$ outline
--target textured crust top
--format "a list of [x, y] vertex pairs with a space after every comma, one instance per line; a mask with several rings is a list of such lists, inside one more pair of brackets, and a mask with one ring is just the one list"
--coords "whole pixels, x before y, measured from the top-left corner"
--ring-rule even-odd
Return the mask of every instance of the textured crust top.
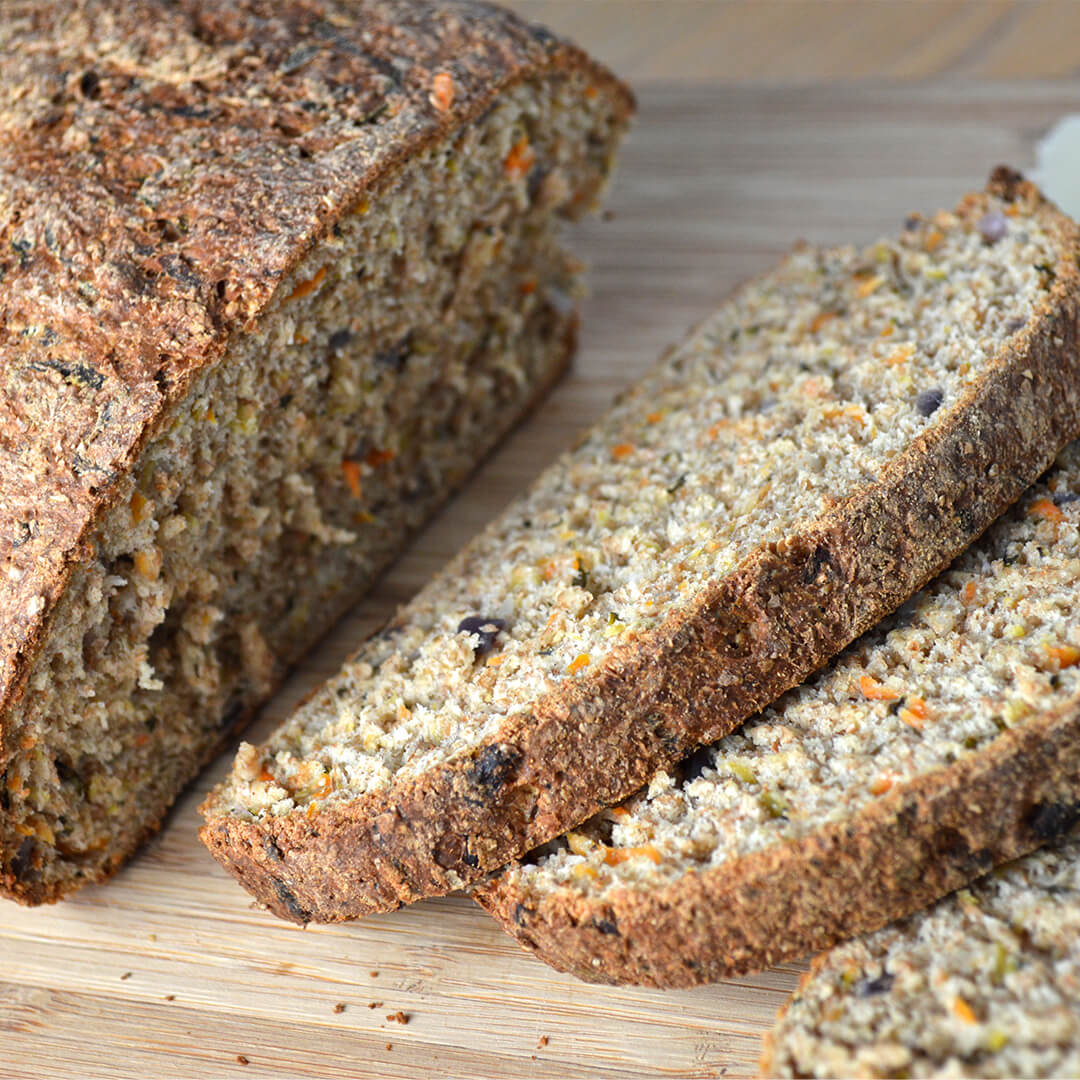
[[251, 821], [207, 807], [202, 837], [215, 855], [257, 898], [282, 917], [299, 922], [353, 917], [459, 887], [625, 796], [698, 743], [716, 738], [790, 687], [901, 603], [977, 536], [1050, 462], [1080, 424], [1080, 355], [1077, 351], [1077, 229], [1016, 174], [1002, 168], [989, 185], [996, 197], [1023, 202], [1056, 239], [1056, 280], [1040, 308], [985, 375], [974, 381], [951, 416], [922, 435], [831, 513], [800, 528], [784, 542], [759, 550], [632, 645], [616, 649], [600, 671], [579, 680], [501, 724], [497, 740], [414, 779], [312, 812]]
[[295, 264], [359, 198], [425, 145], [482, 112], [506, 86], [546, 70], [586, 70], [625, 114], [633, 107], [629, 91], [576, 48], [494, 6], [463, 0], [244, 0], [232, 4], [206, 0], [80, 0], [5, 4], [0, 32], [0, 450], [0, 766], [10, 751], [2, 718], [18, 697], [59, 595], [98, 518], [158, 424], [198, 372], [221, 359], [231, 333], [251, 326]]

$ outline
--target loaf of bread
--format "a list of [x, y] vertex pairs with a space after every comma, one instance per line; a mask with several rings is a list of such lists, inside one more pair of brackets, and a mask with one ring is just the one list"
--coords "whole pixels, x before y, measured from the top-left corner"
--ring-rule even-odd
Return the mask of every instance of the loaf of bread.
[[455, 0], [179, 0], [6, 3], [0, 23], [0, 309], [0, 892], [25, 902], [47, 901], [109, 873], [156, 826], [182, 786], [280, 681], [284, 672], [367, 586], [400, 545], [563, 368], [573, 344], [576, 262], [561, 248], [557, 224], [594, 204], [633, 102], [624, 86], [570, 45], [489, 5]]
[[[942, 576], [840, 656], [831, 667], [714, 746], [653, 779], [647, 790], [480, 888], [478, 898], [518, 940], [558, 968], [592, 981], [686, 987], [801, 956], [913, 912], [986, 871], [1066, 832], [1080, 816], [1080, 629], [1073, 615], [1080, 578], [1080, 442], [1064, 450], [1057, 467]], [[846, 1066], [830, 1072], [826, 1062], [822, 1075], [850, 1075]]]
[[1080, 836], [1072, 838], [1006, 866], [924, 912], [818, 957], [766, 1040], [761, 1074], [780, 1077], [1034, 1077], [1080, 1077]]
[[450, 564], [261, 747], [241, 746], [232, 774], [205, 804], [204, 840], [223, 864], [274, 912], [297, 921], [346, 919], [460, 887], [628, 795], [698, 744], [724, 734], [806, 676], [912, 594], [962, 550], [1042, 472], [1080, 425], [1080, 355], [1077, 350], [1077, 229], [1028, 184], [1001, 169], [986, 191], [967, 196], [955, 212], [909, 222], [901, 237], [863, 249], [799, 250], [776, 270], [742, 289], [628, 393], [582, 440]]

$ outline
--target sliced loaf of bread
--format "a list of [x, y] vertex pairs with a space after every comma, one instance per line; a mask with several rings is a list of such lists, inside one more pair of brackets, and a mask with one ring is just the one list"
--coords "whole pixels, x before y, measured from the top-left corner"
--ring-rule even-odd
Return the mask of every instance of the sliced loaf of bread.
[[1017, 175], [1000, 169], [986, 191], [968, 195], [953, 213], [910, 219], [900, 237], [864, 248], [800, 249], [769, 274], [745, 286], [618, 402], [609, 413], [441, 573], [261, 747], [242, 746], [230, 777], [206, 802], [203, 838], [217, 858], [274, 912], [298, 921], [344, 919], [463, 886], [628, 795], [701, 742], [718, 738], [799, 681], [910, 596], [964, 548], [1042, 472], [1080, 424], [1076, 227]]
[[1080, 814], [1080, 629], [1074, 617], [1080, 574], [1080, 442], [1062, 452], [1057, 467], [942, 576], [842, 654], [827, 670], [787, 695], [736, 732], [652, 780], [648, 789], [480, 887], [476, 896], [518, 940], [556, 967], [592, 981], [686, 987], [801, 956], [924, 907], [943, 894], [1069, 829]]
[[0, 754], [0, 893], [28, 903], [53, 900], [112, 871], [157, 825], [177, 794], [440, 503], [565, 366], [574, 339], [577, 262], [563, 249], [559, 224], [595, 203], [632, 104], [628, 91], [577, 49], [493, 6], [456, 0], [244, 0], [46, 0], [15, 2], [0, 14]]
[[765, 1043], [761, 1074], [779, 1077], [1080, 1077], [1080, 837], [1075, 835], [1052, 848], [1046, 848], [1002, 868], [922, 913], [817, 957]]

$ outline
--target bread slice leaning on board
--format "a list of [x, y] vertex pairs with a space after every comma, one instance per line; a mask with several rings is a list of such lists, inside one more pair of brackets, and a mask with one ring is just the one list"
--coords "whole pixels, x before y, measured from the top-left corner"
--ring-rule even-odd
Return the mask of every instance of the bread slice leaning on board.
[[1080, 835], [1073, 836], [1002, 868], [921, 913], [817, 957], [766, 1039], [761, 1067], [764, 1077], [1080, 1077]]
[[393, 0], [54, 1], [5, 4], [0, 23], [0, 694], [0, 894], [36, 904], [108, 875], [155, 827], [182, 788], [475, 465], [564, 368], [574, 343], [576, 263], [561, 246], [558, 223], [595, 203], [632, 105], [628, 90], [574, 47], [487, 4]]
[[1074, 619], [1080, 578], [1080, 442], [1064, 449], [1056, 466], [944, 574], [839, 656], [831, 666], [721, 741], [653, 779], [647, 790], [481, 886], [476, 896], [518, 940], [552, 965], [590, 981], [687, 987], [799, 957], [911, 913], [996, 866], [1066, 832], [1080, 816], [1080, 628]]
[[240, 882], [279, 915], [299, 922], [350, 918], [462, 887], [628, 795], [701, 743], [715, 740], [794, 685], [909, 597], [983, 531], [1047, 466], [1080, 425], [1080, 356], [1077, 349], [1077, 228], [1018, 175], [1000, 169], [985, 191], [968, 195], [954, 212], [910, 221], [900, 237], [865, 248], [803, 249], [739, 291], [623, 397], [601, 421], [444, 569], [261, 747], [241, 746], [232, 773], [204, 804], [203, 840]]

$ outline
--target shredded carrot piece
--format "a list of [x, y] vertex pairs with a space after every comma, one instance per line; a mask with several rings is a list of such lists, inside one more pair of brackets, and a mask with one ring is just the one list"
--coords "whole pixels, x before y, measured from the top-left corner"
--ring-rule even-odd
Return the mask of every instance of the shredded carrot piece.
[[870, 700], [891, 701], [897, 700], [903, 695], [882, 685], [868, 675], [861, 675], [859, 682], [860, 690], [866, 698]]
[[883, 774], [874, 782], [870, 789], [872, 794], [876, 796], [880, 796], [890, 790], [894, 783], [893, 778], [887, 775]]
[[268, 769], [263, 768], [258, 777], [259, 780], [265, 782], [274, 782], [275, 779]]
[[316, 793], [318, 797], [324, 797], [330, 793], [333, 789], [333, 783], [329, 773], [325, 773], [320, 777], [318, 789]]
[[966, 1023], [973, 1024], [978, 1021], [971, 1006], [963, 998], [958, 996], [953, 1003], [953, 1010], [956, 1016]]
[[924, 242], [924, 247], [927, 252], [932, 253], [940, 247], [944, 240], [944, 235], [939, 229], [935, 228], [928, 233]]
[[433, 78], [432, 83], [432, 88], [429, 99], [436, 110], [444, 113], [449, 111], [452, 107], [455, 95], [455, 85], [452, 76], [446, 72], [437, 72]]
[[633, 445], [628, 443], [619, 443], [612, 448], [611, 455], [616, 460], [620, 460], [633, 453], [634, 449]]
[[891, 336], [894, 332], [895, 328], [894, 324], [890, 323], [885, 326], [885, 327], [880, 334], [881, 337], [887, 337]]
[[579, 654], [568, 666], [566, 670], [568, 674], [573, 674], [589, 665], [591, 661], [590, 655], [586, 653]]
[[905, 344], [897, 347], [885, 360], [885, 363], [890, 366], [895, 366], [910, 361], [914, 355], [915, 350], [913, 345], [909, 344]]
[[823, 327], [826, 322], [837, 317], [836, 311], [821, 311], [811, 322], [809, 327], [810, 333], [817, 333]]
[[642, 856], [647, 857], [657, 864], [661, 863], [662, 857], [659, 851], [652, 845], [643, 845], [643, 846], [624, 848], [612, 848], [607, 851], [604, 857], [604, 862], [610, 866], [618, 865], [635, 857]]
[[[544, 581], [551, 581], [558, 575], [558, 565], [556, 560], [550, 560], [544, 566], [543, 575]], [[553, 622], [556, 616], [552, 615], [548, 622], [548, 626]]]
[[394, 451], [389, 449], [372, 449], [367, 454], [365, 458], [366, 464], [372, 467], [378, 467], [393, 460], [396, 455]]
[[146, 733], [142, 733], [136, 737], [135, 742], [136, 747], [141, 747], [146, 745], [149, 740], [149, 735]]
[[905, 707], [899, 711], [899, 718], [905, 723], [916, 731], [921, 733], [923, 730], [925, 717], [912, 710]]
[[1020, 213], [1020, 206], [1016, 203], [1012, 203], [1004, 211], [1005, 215], [1011, 217], [1017, 217]]
[[538, 285], [536, 278], [530, 277], [521, 282], [518, 287], [519, 294], [524, 296], [531, 295], [536, 292]]
[[499, 654], [488, 657], [486, 661], [486, 666], [493, 667], [499, 666], [505, 658], [503, 654]]
[[1045, 644], [1044, 648], [1050, 657], [1056, 660], [1061, 668], [1071, 667], [1080, 662], [1080, 649], [1072, 645], [1056, 645]]
[[962, 592], [962, 598], [964, 603], [969, 605], [974, 602], [976, 593], [976, 586], [974, 581], [969, 581], [965, 586]]
[[599, 88], [595, 85], [589, 85], [584, 92], [584, 96], [589, 100], [593, 100], [599, 95]]
[[1058, 522], [1062, 521], [1064, 516], [1059, 507], [1050, 499], [1045, 497], [1035, 501], [1029, 508], [1029, 512], [1033, 515], [1049, 521]]
[[884, 281], [884, 277], [876, 275], [860, 283], [855, 289], [857, 298], [863, 298], [867, 297], [877, 290]]
[[630, 816], [630, 811], [623, 806], [614, 806], [608, 811], [612, 816], [620, 819], [624, 819]]
[[522, 136], [509, 152], [504, 162], [504, 171], [507, 178], [513, 180], [523, 179], [529, 173], [535, 161], [535, 154], [526, 136]]
[[659, 423], [663, 418], [666, 412], [662, 411], [655, 411], [647, 415], [646, 419], [649, 424], [654, 424]]
[[319, 288], [325, 279], [327, 271], [325, 267], [321, 267], [311, 279], [297, 283], [297, 284], [286, 300], [290, 301], [308, 296]]
[[360, 463], [347, 459], [342, 464], [342, 471], [346, 482], [353, 496], [357, 498], [361, 497], [362, 493]]
[[150, 516], [150, 502], [140, 493], [137, 491], [133, 493], [130, 502], [130, 510], [132, 521], [137, 524], [142, 522]]

